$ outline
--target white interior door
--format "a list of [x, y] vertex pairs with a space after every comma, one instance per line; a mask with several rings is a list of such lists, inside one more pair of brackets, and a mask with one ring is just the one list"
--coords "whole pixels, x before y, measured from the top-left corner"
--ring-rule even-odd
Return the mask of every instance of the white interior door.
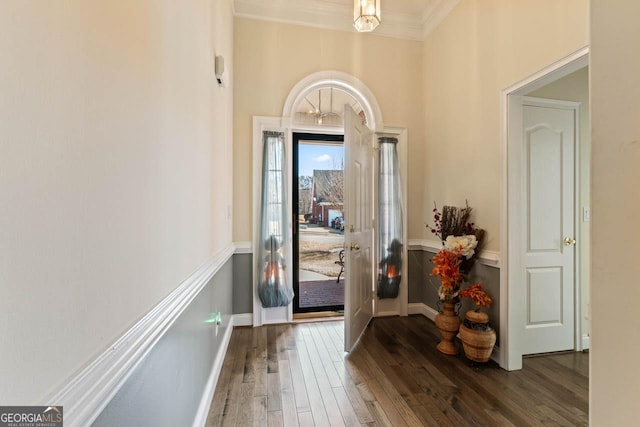
[[372, 318], [373, 314], [373, 297], [372, 240], [373, 236], [372, 221], [372, 206], [373, 184], [372, 161], [373, 133], [362, 121], [349, 105], [345, 105], [344, 124], [345, 159], [346, 163], [345, 172], [345, 261], [346, 280], [345, 305], [345, 351], [350, 351]]
[[575, 157], [577, 118], [577, 104], [523, 97], [520, 101], [522, 110], [522, 183], [523, 187], [522, 210], [520, 227], [521, 257], [520, 277], [522, 285], [522, 307], [524, 318], [521, 341], [522, 354], [533, 354], [574, 349], [574, 317], [575, 207]]

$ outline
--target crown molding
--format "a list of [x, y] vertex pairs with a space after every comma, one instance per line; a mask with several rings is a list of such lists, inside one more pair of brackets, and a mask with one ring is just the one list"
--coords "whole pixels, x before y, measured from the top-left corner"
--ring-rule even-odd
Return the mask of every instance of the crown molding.
[[[233, 0], [235, 16], [248, 18], [328, 29], [355, 33], [356, 31], [353, 27], [353, 9], [350, 5], [308, 0], [295, 0], [273, 1], [266, 2], [262, 0]], [[440, 24], [459, 2], [459, 0], [435, 0], [433, 4], [420, 15], [398, 12], [387, 12], [383, 10], [382, 22], [374, 32], [364, 34], [412, 40], [422, 41]]]
[[438, 26], [450, 14], [460, 1], [461, 0], [441, 0], [432, 4], [434, 5], [424, 11], [422, 19], [422, 35], [421, 40], [425, 40]]

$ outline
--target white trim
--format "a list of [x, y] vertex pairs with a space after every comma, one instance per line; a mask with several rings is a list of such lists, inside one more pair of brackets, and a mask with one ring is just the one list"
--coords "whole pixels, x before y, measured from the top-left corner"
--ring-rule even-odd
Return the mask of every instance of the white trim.
[[234, 249], [234, 254], [252, 254], [253, 252], [253, 247], [252, 242], [248, 241], [244, 242], [236, 242], [234, 243], [235, 251]]
[[423, 17], [423, 24], [421, 40], [425, 40], [445, 19], [455, 8], [461, 0], [442, 0], [433, 2], [431, 7], [424, 12]]
[[585, 46], [563, 58], [526, 77], [518, 82], [508, 87], [502, 91], [502, 96], [505, 97], [509, 95], [525, 95], [543, 87], [582, 68], [588, 66], [589, 62], [589, 46]]
[[509, 285], [513, 279], [510, 275], [509, 268], [509, 263], [513, 261], [509, 259], [509, 190], [509, 152], [508, 147], [509, 135], [509, 97], [513, 95], [523, 95], [554, 81], [588, 65], [590, 46], [585, 46], [501, 91], [500, 99], [501, 117], [500, 115], [502, 168], [501, 181], [501, 222], [500, 259], [503, 263], [500, 274], [500, 343], [505, 350], [501, 353], [500, 366], [508, 370], [522, 369], [522, 357], [516, 351], [518, 337], [516, 327], [510, 329], [510, 325], [517, 325], [517, 319], [513, 318], [509, 310], [510, 305], [515, 307], [517, 303], [513, 294], [509, 292]]
[[586, 350], [590, 348], [590, 338], [589, 334], [584, 334], [582, 335], [581, 346], [582, 346], [581, 350]]
[[45, 400], [51, 402], [57, 402], [65, 407], [65, 425], [69, 427], [89, 425], [94, 421], [155, 345], [189, 306], [208, 282], [233, 255], [234, 245], [229, 245], [191, 275], [107, 349], [61, 389]]
[[[342, 89], [356, 99], [364, 109], [368, 127], [376, 131], [383, 131], [382, 114], [379, 105], [375, 97], [368, 87], [361, 81], [355, 77], [343, 72], [332, 70], [313, 73], [296, 83], [289, 93], [283, 108], [281, 125], [295, 130], [296, 124], [292, 122], [295, 115], [295, 108], [302, 99], [311, 92], [324, 88], [332, 87]], [[334, 127], [333, 130], [338, 133], [344, 133], [343, 127]], [[319, 133], [327, 133], [324, 127], [317, 127]]]
[[[353, 6], [348, 4], [332, 2], [322, 2], [310, 0], [269, 1], [259, 0], [234, 0], [234, 15], [240, 17], [298, 25], [355, 33], [353, 25]], [[422, 41], [444, 20], [460, 0], [433, 0], [430, 6], [421, 13], [413, 13], [383, 9], [382, 14], [382, 22], [374, 32], [363, 34], [363, 36], [381, 36], [412, 40]]]
[[[419, 250], [433, 252], [438, 252], [442, 247], [441, 242], [433, 240], [421, 239], [411, 239], [408, 243], [408, 250]], [[478, 260], [481, 264], [492, 267], [500, 268], [501, 266], [500, 252], [487, 250], [483, 250], [479, 255]]]
[[234, 314], [233, 317], [233, 322], [234, 326], [253, 326], [253, 313], [243, 313], [241, 314]]
[[430, 307], [423, 303], [408, 303], [408, 314], [412, 315], [413, 314], [420, 314], [435, 322], [435, 317], [438, 313], [438, 311]]
[[221, 345], [218, 350], [208, 379], [193, 423], [193, 427], [205, 427], [209, 411], [224, 361], [235, 324], [234, 320], [235, 316], [230, 316], [228, 325], [222, 340]]
[[[370, 119], [368, 124], [374, 129], [383, 130], [382, 115], [378, 102], [372, 92], [358, 79], [348, 74], [337, 71], [322, 71], [311, 74], [299, 81], [292, 89], [288, 95], [283, 108], [283, 117], [275, 117], [253, 116], [253, 170], [257, 172], [253, 173], [253, 206], [257, 209], [260, 205], [261, 178], [262, 160], [262, 131], [267, 130], [274, 130], [284, 132], [285, 136], [287, 171], [292, 171], [292, 132], [301, 130], [300, 126], [293, 124], [292, 120], [295, 106], [301, 98], [311, 91], [324, 87], [338, 87], [350, 94], [359, 101]], [[256, 260], [254, 260], [253, 289], [253, 327], [274, 323], [290, 323], [293, 319], [293, 303], [286, 307], [263, 308], [259, 299], [257, 292]], [[257, 237], [259, 233], [259, 218], [254, 209], [253, 220], [253, 252], [257, 253], [258, 246]], [[287, 245], [287, 265], [292, 265], [292, 222], [288, 222], [289, 238]], [[306, 130], [314, 131], [318, 133], [343, 133], [343, 128], [302, 127]], [[287, 194], [290, 195], [293, 181], [291, 173], [287, 173]], [[288, 283], [292, 283], [292, 269], [286, 269]], [[288, 196], [288, 212], [292, 212], [292, 199]], [[388, 128], [391, 132], [402, 128]]]
[[373, 317], [375, 318], [384, 317], [389, 317], [398, 316], [402, 315], [399, 313], [401, 312], [389, 310], [391, 311], [379, 311], [375, 313]]
[[503, 362], [502, 357], [503, 355], [499, 346], [495, 345], [494, 346], [491, 356], [491, 360], [495, 361], [498, 365], [502, 366]]

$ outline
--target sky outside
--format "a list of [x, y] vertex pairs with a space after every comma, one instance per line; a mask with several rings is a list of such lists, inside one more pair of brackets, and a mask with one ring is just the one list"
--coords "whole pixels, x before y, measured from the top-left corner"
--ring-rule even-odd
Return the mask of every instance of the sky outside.
[[313, 176], [313, 169], [320, 170], [342, 169], [344, 164], [344, 152], [343, 145], [328, 145], [306, 144], [299, 144], [298, 149], [298, 166], [299, 176]]

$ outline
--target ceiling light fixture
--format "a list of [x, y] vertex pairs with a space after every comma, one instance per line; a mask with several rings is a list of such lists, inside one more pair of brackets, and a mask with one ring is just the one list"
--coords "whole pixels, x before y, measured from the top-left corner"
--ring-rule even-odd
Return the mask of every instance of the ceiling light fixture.
[[371, 32], [381, 23], [380, 4], [380, 0], [354, 0], [354, 26], [358, 32]]

